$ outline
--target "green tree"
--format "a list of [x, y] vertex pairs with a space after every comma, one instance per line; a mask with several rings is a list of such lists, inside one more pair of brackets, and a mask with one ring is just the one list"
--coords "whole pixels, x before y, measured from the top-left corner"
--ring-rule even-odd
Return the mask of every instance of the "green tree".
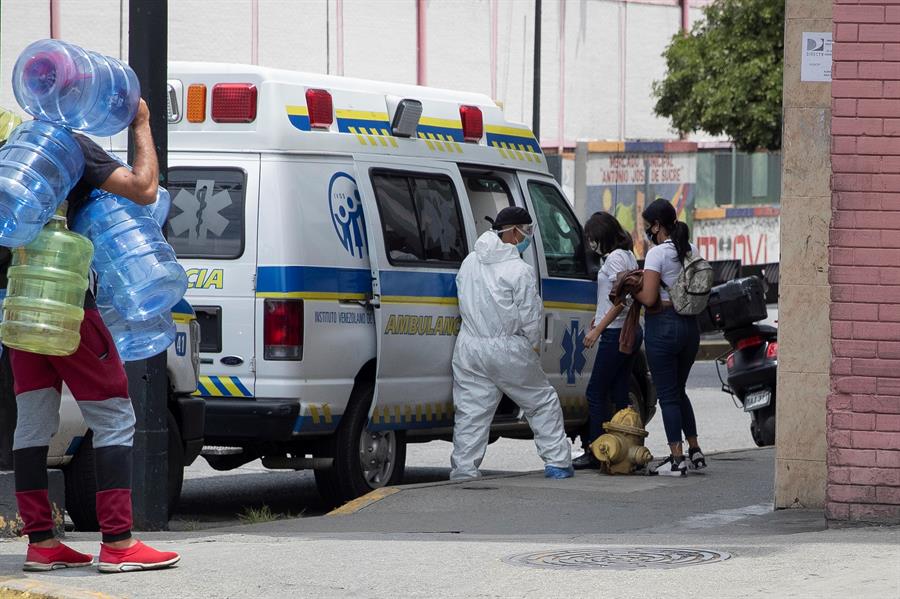
[[689, 35], [675, 35], [663, 55], [667, 63], [666, 78], [653, 84], [656, 114], [670, 119], [674, 128], [683, 134], [703, 130], [711, 134], [729, 136], [741, 151], [753, 151], [761, 148], [776, 150], [781, 148], [781, 128], [783, 73], [784, 0], [717, 0], [705, 10], [705, 20], [696, 23]]

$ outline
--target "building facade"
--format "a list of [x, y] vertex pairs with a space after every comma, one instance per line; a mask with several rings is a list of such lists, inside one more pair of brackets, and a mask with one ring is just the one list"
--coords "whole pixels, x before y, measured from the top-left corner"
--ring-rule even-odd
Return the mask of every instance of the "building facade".
[[833, 7], [834, 52], [831, 125], [832, 209], [829, 243], [829, 280], [831, 284], [831, 392], [827, 400], [827, 468], [826, 515], [834, 520], [900, 523], [900, 5], [884, 0], [864, 0], [860, 3], [837, 0]]

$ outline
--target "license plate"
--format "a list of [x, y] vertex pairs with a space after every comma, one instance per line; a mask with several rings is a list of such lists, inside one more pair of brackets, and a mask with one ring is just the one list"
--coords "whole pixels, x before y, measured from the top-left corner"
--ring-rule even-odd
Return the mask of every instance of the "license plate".
[[767, 389], [749, 393], [744, 400], [744, 411], [753, 411], [768, 406], [771, 401], [771, 391]]

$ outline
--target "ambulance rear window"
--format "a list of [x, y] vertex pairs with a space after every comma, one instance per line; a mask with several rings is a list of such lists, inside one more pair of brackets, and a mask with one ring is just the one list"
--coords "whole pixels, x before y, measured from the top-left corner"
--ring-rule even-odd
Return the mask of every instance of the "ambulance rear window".
[[424, 262], [438, 266], [454, 266], [460, 264], [467, 254], [467, 250], [457, 196], [452, 180], [443, 176], [419, 174], [397, 174], [375, 173], [372, 178], [386, 246], [390, 263], [420, 266]]
[[167, 225], [168, 240], [179, 258], [199, 258], [236, 259], [242, 255], [244, 247], [244, 214], [246, 175], [243, 170], [234, 168], [208, 168], [181, 167], [168, 169], [168, 189], [172, 198], [172, 204]]

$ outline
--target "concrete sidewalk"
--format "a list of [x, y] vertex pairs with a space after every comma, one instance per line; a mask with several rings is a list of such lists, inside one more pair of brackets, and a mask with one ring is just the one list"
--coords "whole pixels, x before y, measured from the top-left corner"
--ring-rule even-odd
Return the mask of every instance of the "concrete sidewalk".
[[[808, 510], [771, 511], [773, 452], [769, 449], [713, 455], [707, 472], [678, 479], [641, 476], [609, 477], [584, 472], [567, 481], [547, 481], [538, 472], [499, 476], [461, 484], [433, 483], [403, 487], [397, 492], [383, 492], [349, 515], [294, 519], [198, 532], [160, 533], [141, 535], [161, 548], [181, 551], [183, 562], [172, 571], [102, 576], [89, 569], [23, 575], [20, 571], [24, 541], [0, 542], [0, 578], [0, 585], [55, 597], [84, 597], [87, 591], [121, 597], [549, 597], [577, 596], [656, 597], [679, 594], [695, 597], [900, 597], [900, 530], [892, 528], [827, 529], [820, 512]], [[577, 567], [538, 568], [513, 557], [541, 551], [540, 563], [574, 563]], [[69, 534], [69, 542], [78, 549], [96, 552], [96, 535]], [[711, 562], [669, 569], [660, 568], [660, 561], [674, 557], [684, 563]], [[584, 568], [599, 562], [632, 566], [628, 570]]]

